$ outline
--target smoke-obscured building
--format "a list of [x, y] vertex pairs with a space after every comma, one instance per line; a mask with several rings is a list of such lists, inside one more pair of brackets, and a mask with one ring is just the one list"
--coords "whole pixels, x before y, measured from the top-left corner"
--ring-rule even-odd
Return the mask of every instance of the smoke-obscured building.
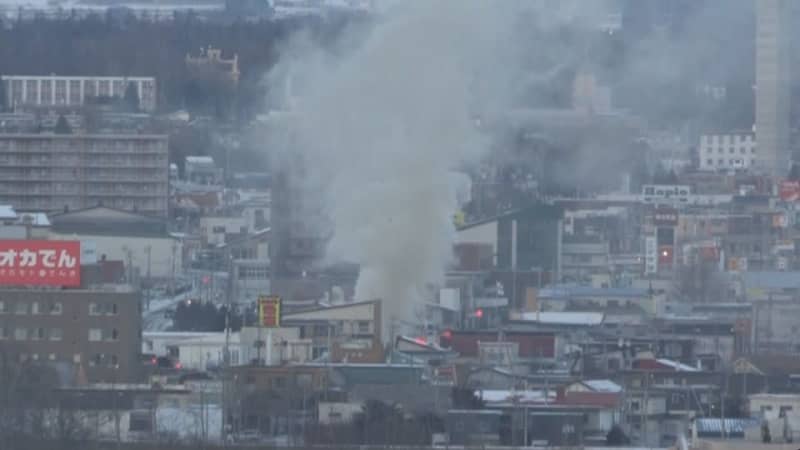
[[699, 169], [703, 171], [738, 170], [749, 169], [756, 166], [760, 163], [759, 153], [755, 138], [755, 134], [751, 132], [732, 132], [734, 133], [706, 134], [701, 135], [698, 150]]
[[791, 19], [794, 0], [760, 0], [755, 2], [756, 10], [756, 134], [763, 162], [760, 166], [766, 174], [786, 176], [792, 158], [790, 144], [791, 81], [790, 77], [791, 55]]
[[273, 294], [280, 295], [289, 300], [317, 299], [322, 297], [328, 286], [316, 276], [319, 262], [323, 255], [326, 242], [323, 232], [326, 222], [322, 214], [322, 205], [314, 202], [321, 195], [314, 195], [308, 179], [304, 161], [295, 152], [285, 151], [295, 143], [292, 129], [294, 117], [290, 113], [273, 115], [267, 124], [270, 135], [276, 149], [273, 155], [271, 175], [271, 202], [270, 206], [271, 228], [270, 260], [271, 264], [271, 288]]
[[101, 97], [124, 97], [127, 90], [132, 86], [139, 99], [139, 107], [146, 112], [155, 110], [157, 103], [156, 80], [152, 77], [125, 77], [57, 76], [53, 75], [38, 76], [9, 75], [0, 77], [4, 84], [5, 97], [4, 101], [7, 108], [15, 108], [21, 106], [70, 106], [83, 105], [89, 99]]

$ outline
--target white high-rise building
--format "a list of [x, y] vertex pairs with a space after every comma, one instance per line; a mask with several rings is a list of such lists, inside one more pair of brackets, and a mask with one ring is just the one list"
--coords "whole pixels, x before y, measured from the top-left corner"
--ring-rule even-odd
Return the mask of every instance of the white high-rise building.
[[759, 164], [756, 170], [775, 176], [787, 176], [792, 158], [790, 139], [790, 76], [791, 54], [790, 50], [791, 32], [791, 19], [794, 0], [754, 0], [756, 9], [756, 135], [759, 148]]

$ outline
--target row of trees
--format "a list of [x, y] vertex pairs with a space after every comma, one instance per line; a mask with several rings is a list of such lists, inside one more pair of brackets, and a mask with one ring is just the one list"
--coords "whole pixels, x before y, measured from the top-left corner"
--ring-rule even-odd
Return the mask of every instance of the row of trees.
[[[225, 330], [226, 316], [228, 313], [228, 307], [224, 305], [219, 306], [209, 302], [192, 301], [179, 303], [174, 313], [173, 320], [175, 331], [220, 332]], [[244, 323], [255, 323], [256, 319], [253, 312], [249, 310], [242, 312], [232, 309], [228, 318], [232, 331], [239, 331]]]
[[[262, 78], [277, 60], [282, 43], [295, 31], [306, 29], [311, 37], [326, 43], [347, 21], [346, 17], [333, 20], [316, 18], [276, 21], [218, 23], [203, 21], [190, 15], [171, 22], [154, 22], [141, 20], [131, 15], [116, 16], [111, 14], [58, 20], [39, 19], [14, 22], [11, 27], [0, 28], [0, 71], [5, 74], [85, 76], [155, 76], [158, 84], [159, 103], [169, 110], [188, 108], [199, 113], [217, 113], [219, 120], [249, 117], [261, 109], [266, 95]], [[220, 48], [228, 55], [239, 54], [241, 77], [237, 91], [223, 91], [223, 87], [194, 82], [185, 64], [185, 56], [189, 53], [195, 54], [209, 45]]]

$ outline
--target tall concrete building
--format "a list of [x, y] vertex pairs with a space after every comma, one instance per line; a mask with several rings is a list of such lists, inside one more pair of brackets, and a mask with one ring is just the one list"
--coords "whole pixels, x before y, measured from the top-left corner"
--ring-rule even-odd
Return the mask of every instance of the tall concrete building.
[[765, 173], [776, 176], [787, 176], [792, 158], [790, 138], [790, 109], [791, 89], [790, 85], [791, 47], [791, 20], [794, 0], [755, 0], [756, 14], [756, 136], [759, 148], [760, 161], [756, 162], [755, 166]]
[[168, 210], [169, 181], [168, 156], [168, 137], [164, 135], [144, 135], [86, 134], [80, 135], [39, 134], [0, 134], [0, 201], [22, 211], [59, 212], [86, 208], [100, 205], [155, 216], [166, 217]]

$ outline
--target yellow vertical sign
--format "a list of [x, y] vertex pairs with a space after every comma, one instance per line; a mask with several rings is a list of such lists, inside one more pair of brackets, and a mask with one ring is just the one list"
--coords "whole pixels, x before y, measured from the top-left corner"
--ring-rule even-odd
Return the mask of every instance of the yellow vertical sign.
[[258, 302], [259, 322], [262, 327], [273, 328], [280, 327], [281, 317], [281, 299], [277, 296], [260, 296]]

